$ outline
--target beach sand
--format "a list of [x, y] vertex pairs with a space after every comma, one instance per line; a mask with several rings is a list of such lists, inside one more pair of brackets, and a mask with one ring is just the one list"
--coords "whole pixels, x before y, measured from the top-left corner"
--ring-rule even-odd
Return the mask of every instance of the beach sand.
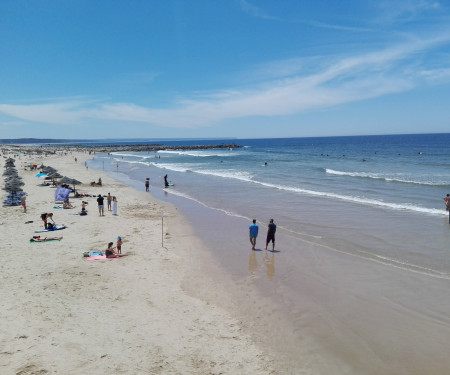
[[[231, 300], [232, 296], [216, 280], [201, 272], [202, 265], [209, 262], [207, 253], [187, 222], [172, 205], [155, 200], [150, 193], [141, 192], [112, 180], [105, 172], [85, 169], [84, 162], [88, 156], [85, 152], [61, 156], [20, 157], [15, 164], [26, 185], [22, 188], [28, 193], [26, 214], [20, 206], [0, 208], [1, 245], [0, 286], [1, 309], [0, 340], [0, 374], [268, 374], [275, 373], [273, 359], [246, 331], [234, 313], [213, 301]], [[105, 216], [99, 216], [96, 197], [70, 199], [75, 209], [54, 209], [54, 189], [40, 184], [36, 171], [23, 170], [26, 162], [53, 166], [61, 174], [84, 182], [76, 190], [92, 195], [112, 193], [118, 200], [118, 217], [107, 210], [105, 201]], [[35, 230], [44, 228], [39, 214], [53, 211], [56, 224], [66, 224], [67, 229], [48, 233], [48, 237], [63, 236], [60, 242], [30, 243]], [[105, 250], [109, 241], [115, 242], [119, 235], [123, 240], [122, 253], [128, 255], [119, 259], [87, 261], [82, 252]], [[82, 200], [87, 201], [88, 216], [72, 215], [80, 210]], [[97, 181], [100, 176], [103, 182], [101, 187], [90, 186], [88, 182]], [[5, 158], [0, 164], [3, 173]]]

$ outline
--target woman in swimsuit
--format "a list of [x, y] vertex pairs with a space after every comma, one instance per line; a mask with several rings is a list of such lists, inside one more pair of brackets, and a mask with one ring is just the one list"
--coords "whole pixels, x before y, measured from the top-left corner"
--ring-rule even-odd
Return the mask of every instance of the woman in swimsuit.
[[108, 243], [108, 247], [105, 252], [105, 254], [107, 258], [109, 257], [113, 257], [117, 254], [114, 251], [113, 242], [109, 242], [111, 243]]

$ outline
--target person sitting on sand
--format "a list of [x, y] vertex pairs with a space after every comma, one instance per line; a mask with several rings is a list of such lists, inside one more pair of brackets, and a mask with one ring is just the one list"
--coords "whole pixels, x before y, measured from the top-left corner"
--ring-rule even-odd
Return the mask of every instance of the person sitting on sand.
[[117, 255], [114, 251], [113, 242], [109, 242], [111, 243], [108, 243], [108, 247], [105, 251], [105, 254], [107, 258], [110, 257], [115, 257]]
[[63, 204], [63, 208], [66, 209], [71, 209], [75, 207], [72, 205], [71, 204], [69, 201], [69, 199], [68, 199], [64, 201]]
[[86, 202], [84, 201], [82, 201], [81, 210], [81, 215], [86, 215], [87, 213], [86, 206]]
[[98, 183], [96, 183], [100, 186], [102, 186], [102, 181], [100, 177], [98, 180]]

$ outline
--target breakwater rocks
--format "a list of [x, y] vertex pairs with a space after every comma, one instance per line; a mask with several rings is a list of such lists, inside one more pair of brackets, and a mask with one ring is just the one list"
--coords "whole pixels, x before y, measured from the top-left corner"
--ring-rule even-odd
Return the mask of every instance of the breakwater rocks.
[[160, 144], [156, 144], [136, 145], [130, 144], [132, 145], [118, 145], [84, 146], [79, 146], [86, 150], [90, 150], [101, 153], [117, 152], [130, 151], [153, 151], [153, 152], [165, 150], [194, 150], [217, 149], [230, 149], [241, 148], [244, 147], [236, 144], [207, 145], [171, 146]]

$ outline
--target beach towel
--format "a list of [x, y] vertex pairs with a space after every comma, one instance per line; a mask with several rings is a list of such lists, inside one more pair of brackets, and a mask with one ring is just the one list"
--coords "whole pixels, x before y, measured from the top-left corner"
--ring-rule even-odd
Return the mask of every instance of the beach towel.
[[118, 255], [112, 256], [107, 258], [106, 255], [102, 254], [103, 255], [95, 255], [86, 257], [86, 260], [102, 260], [117, 259], [121, 257]]
[[67, 228], [65, 225], [55, 225], [54, 227], [50, 229], [46, 229], [36, 230], [35, 233], [48, 232], [59, 230], [61, 230]]
[[63, 238], [61, 237], [59, 238], [48, 239], [44, 238], [42, 239], [34, 238], [30, 239], [30, 243], [35, 243], [52, 242], [56, 242], [61, 240]]

